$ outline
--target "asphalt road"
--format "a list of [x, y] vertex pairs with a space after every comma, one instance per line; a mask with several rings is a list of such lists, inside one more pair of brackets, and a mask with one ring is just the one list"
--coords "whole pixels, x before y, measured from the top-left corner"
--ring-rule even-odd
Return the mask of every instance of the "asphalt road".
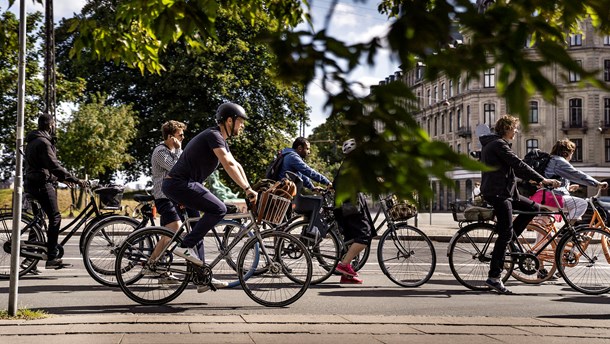
[[[312, 286], [300, 300], [286, 308], [266, 308], [250, 300], [241, 289], [236, 288], [198, 294], [192, 286], [174, 301], [164, 306], [142, 306], [134, 303], [119, 290], [97, 284], [86, 272], [76, 246], [68, 244], [64, 260], [75, 265], [70, 270], [42, 270], [43, 274], [36, 276], [28, 275], [20, 280], [18, 302], [19, 308], [43, 309], [52, 314], [73, 315], [84, 314], [143, 313], [208, 314], [348, 314], [446, 316], [470, 316], [564, 317], [606, 319], [610, 318], [609, 295], [593, 296], [581, 294], [573, 290], [561, 280], [537, 285], [526, 285], [511, 279], [507, 284], [517, 295], [498, 295], [492, 292], [478, 292], [468, 290], [455, 281], [448, 267], [446, 255], [447, 242], [435, 242], [438, 262], [434, 275], [428, 283], [418, 288], [403, 288], [395, 285], [385, 277], [377, 264], [374, 249], [368, 263], [360, 273], [365, 282], [361, 285], [339, 285], [339, 277], [333, 277], [320, 285]], [[0, 285], [0, 309], [8, 308], [9, 280], [1, 280]]]

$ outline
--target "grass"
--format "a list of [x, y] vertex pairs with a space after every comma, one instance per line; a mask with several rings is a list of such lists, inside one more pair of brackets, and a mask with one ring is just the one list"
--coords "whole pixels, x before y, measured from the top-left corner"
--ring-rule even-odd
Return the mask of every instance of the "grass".
[[8, 310], [0, 310], [0, 320], [31, 320], [42, 319], [46, 318], [50, 315], [43, 310], [18, 309], [16, 316], [10, 316]]
[[[58, 205], [63, 217], [69, 217], [70, 213], [71, 197], [69, 189], [58, 189]], [[12, 207], [13, 189], [0, 189], [0, 208], [3, 210], [11, 209]], [[122, 200], [121, 205], [123, 206], [123, 210], [122, 214], [129, 215], [133, 209], [137, 206], [137, 202], [133, 200], [134, 193], [125, 193]], [[74, 216], [78, 215], [79, 211], [75, 210], [73, 213]], [[144, 193], [143, 191], [139, 191], [139, 193]]]

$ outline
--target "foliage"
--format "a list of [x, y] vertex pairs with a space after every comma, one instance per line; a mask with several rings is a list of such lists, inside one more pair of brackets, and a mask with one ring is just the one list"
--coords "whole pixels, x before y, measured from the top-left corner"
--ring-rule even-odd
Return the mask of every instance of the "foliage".
[[91, 103], [80, 103], [78, 110], [74, 111], [68, 121], [61, 122], [58, 126], [58, 135], [60, 139], [57, 144], [60, 159], [68, 169], [75, 171], [79, 179], [87, 176], [91, 179], [97, 179], [101, 177], [109, 170], [113, 171], [134, 159], [127, 151], [136, 134], [136, 128], [138, 121], [136, 114], [129, 105], [114, 106], [105, 104], [106, 96], [97, 95], [92, 97]]
[[[444, 176], [445, 172], [457, 166], [472, 169], [484, 168], [466, 157], [455, 153], [447, 145], [430, 140], [413, 119], [408, 99], [416, 99], [409, 89], [396, 83], [378, 88], [368, 97], [359, 97], [352, 89], [354, 83], [348, 81], [349, 74], [364, 58], [369, 65], [374, 63], [383, 38], [406, 70], [413, 68], [418, 61], [426, 64], [426, 78], [433, 79], [443, 72], [453, 79], [463, 74], [477, 79], [483, 70], [495, 66], [498, 71], [497, 90], [505, 98], [510, 109], [527, 124], [527, 103], [532, 94], [539, 93], [548, 101], [553, 101], [558, 91], [542, 73], [545, 66], [556, 65], [566, 74], [570, 71], [578, 73], [584, 82], [606, 89], [592, 71], [586, 71], [567, 54], [565, 42], [567, 33], [576, 29], [578, 22], [590, 16], [595, 27], [606, 33], [610, 32], [610, 2], [597, 0], [497, 0], [482, 14], [471, 0], [383, 0], [378, 8], [394, 19], [390, 31], [383, 37], [377, 37], [366, 43], [348, 45], [336, 38], [328, 36], [325, 30], [293, 32], [289, 28], [299, 19], [288, 10], [298, 5], [296, 1], [229, 0], [221, 1], [200, 1], [178, 0], [155, 1], [121, 0], [114, 27], [94, 25], [84, 20], [73, 25], [79, 34], [74, 46], [74, 53], [91, 50], [100, 58], [124, 61], [131, 66], [157, 73], [163, 69], [158, 54], [179, 38], [193, 48], [197, 39], [214, 37], [221, 21], [217, 20], [218, 4], [255, 19], [264, 12], [281, 24], [273, 26], [260, 37], [269, 43], [277, 57], [278, 75], [288, 82], [310, 83], [317, 71], [321, 71], [323, 88], [328, 89], [328, 84], [339, 85], [341, 91], [328, 97], [333, 115], [344, 114], [350, 134], [361, 144], [350, 158], [350, 167], [343, 170], [353, 182], [345, 190], [338, 190], [339, 198], [344, 198], [357, 189], [376, 193], [392, 191], [408, 198], [417, 189], [423, 197], [431, 194], [428, 184], [421, 182], [434, 175], [447, 183], [453, 182]], [[451, 32], [456, 23], [470, 38], [463, 44], [452, 48]], [[540, 55], [528, 54], [524, 47], [527, 37], [532, 39], [534, 48]], [[303, 1], [305, 12], [309, 13], [309, 1]], [[190, 5], [188, 13], [175, 10]], [[374, 130], [381, 125], [385, 128], [380, 131]]]
[[185, 122], [187, 126], [185, 144], [199, 132], [214, 124], [215, 109], [223, 102], [230, 101], [242, 104], [250, 117], [243, 136], [230, 140], [231, 151], [245, 168], [250, 179], [255, 180], [262, 177], [276, 150], [285, 147], [296, 130], [296, 122], [308, 112], [302, 98], [303, 90], [298, 84], [281, 82], [275, 78], [274, 57], [266, 46], [254, 41], [256, 34], [268, 26], [277, 25], [277, 21], [266, 16], [255, 22], [251, 23], [222, 8], [216, 13], [215, 40], [199, 38], [205, 50], [192, 49], [192, 43], [180, 38], [170, 43], [158, 55], [159, 61], [166, 67], [162, 75], [150, 74], [141, 75], [138, 69], [129, 68], [125, 62], [117, 63], [97, 60], [95, 55], [85, 49], [78, 60], [69, 58], [70, 50], [80, 34], [69, 33], [70, 23], [74, 21], [91, 21], [108, 26], [114, 25], [117, 1], [98, 0], [90, 1], [75, 19], [62, 22], [56, 31], [58, 69], [71, 80], [81, 77], [88, 83], [82, 99], [87, 99], [88, 95], [100, 92], [108, 94], [110, 104], [132, 104], [140, 119], [135, 140], [129, 151], [135, 161], [127, 167], [133, 180], [142, 173], [150, 174], [150, 154], [161, 139], [160, 128], [165, 121], [173, 119]]
[[18, 309], [15, 316], [10, 316], [8, 310], [0, 310], [0, 320], [17, 320], [21, 319], [28, 320], [34, 320], [47, 318], [50, 315], [43, 310]]

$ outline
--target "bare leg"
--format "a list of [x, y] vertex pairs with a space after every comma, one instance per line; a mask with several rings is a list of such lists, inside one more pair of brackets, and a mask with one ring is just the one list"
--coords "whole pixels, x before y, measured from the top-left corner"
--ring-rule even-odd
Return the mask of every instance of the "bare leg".
[[367, 245], [358, 243], [353, 243], [348, 250], [348, 251], [344, 257], [341, 262], [344, 264], [351, 264], [351, 261], [363, 250], [367, 247]]
[[[155, 247], [151, 255], [150, 260], [152, 262], [156, 261], [161, 253], [161, 251], [165, 248], [169, 241], [168, 237], [163, 236], [159, 241]], [[179, 229], [181, 224], [180, 221], [175, 221], [165, 225], [165, 227], [169, 228], [171, 231], [175, 232]]]

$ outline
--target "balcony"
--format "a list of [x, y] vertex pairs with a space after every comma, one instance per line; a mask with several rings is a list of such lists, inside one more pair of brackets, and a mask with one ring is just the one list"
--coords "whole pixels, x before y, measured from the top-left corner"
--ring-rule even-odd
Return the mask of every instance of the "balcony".
[[457, 134], [459, 137], [468, 138], [472, 136], [472, 134], [470, 129], [471, 128], [462, 126], [457, 129]]
[[583, 132], [583, 134], [586, 134], [588, 130], [588, 123], [585, 119], [581, 122], [570, 122], [562, 121], [562, 124], [561, 129], [565, 135], [566, 134], [579, 130]]

